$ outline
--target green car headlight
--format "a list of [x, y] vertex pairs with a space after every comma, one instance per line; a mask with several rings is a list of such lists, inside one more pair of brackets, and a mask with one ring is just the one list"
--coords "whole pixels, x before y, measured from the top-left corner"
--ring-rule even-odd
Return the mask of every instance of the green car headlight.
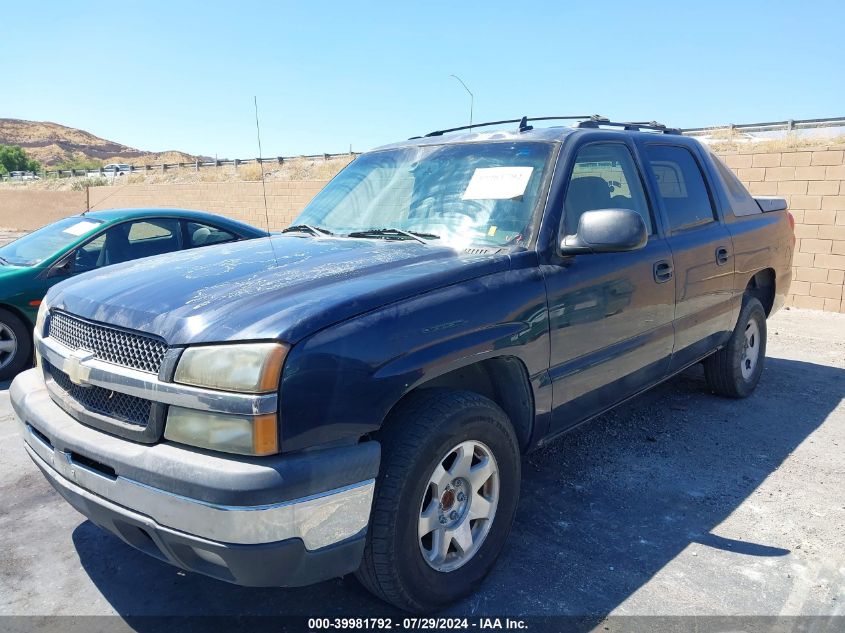
[[275, 391], [278, 387], [282, 368], [289, 346], [279, 343], [250, 343], [244, 344], [188, 347], [182, 354], [178, 363], [174, 378], [177, 383], [227, 391], [251, 393], [263, 393]]

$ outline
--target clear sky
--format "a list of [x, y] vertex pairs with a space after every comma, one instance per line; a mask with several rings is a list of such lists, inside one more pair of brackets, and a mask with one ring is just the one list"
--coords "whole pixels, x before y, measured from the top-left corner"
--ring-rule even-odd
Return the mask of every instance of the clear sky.
[[620, 120], [657, 120], [680, 127], [845, 115], [845, 1], [755, 2], [712, 0], [705, 2], [542, 2], [516, 1], [334, 2], [208, 1], [169, 0], [74, 2], [46, 1], [11, 4], [0, 13], [0, 117], [54, 121], [145, 150], [176, 149], [210, 156], [247, 158], [257, 155], [252, 95], [258, 95], [264, 156], [359, 150], [469, 121], [469, 96], [451, 74], [458, 74], [475, 94], [475, 121], [531, 116], [599, 113]]

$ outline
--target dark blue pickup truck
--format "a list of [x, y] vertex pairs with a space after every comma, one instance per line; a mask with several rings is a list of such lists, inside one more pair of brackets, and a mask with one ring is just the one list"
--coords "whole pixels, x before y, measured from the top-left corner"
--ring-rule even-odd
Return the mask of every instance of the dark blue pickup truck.
[[783, 199], [754, 199], [719, 160], [698, 142], [657, 124], [616, 123], [594, 116], [565, 127], [533, 128], [529, 119], [503, 123], [504, 131], [446, 130], [365, 153], [340, 173], [282, 235], [165, 255], [94, 271], [54, 286], [41, 305], [34, 334], [38, 366], [18, 376], [11, 388], [11, 400], [23, 426], [27, 452], [57, 490], [90, 520], [155, 558], [243, 586], [293, 586], [355, 572], [368, 590], [412, 612], [434, 609], [471, 592], [489, 572], [508, 536], [520, 493], [520, 456], [694, 364], [703, 362], [707, 383], [717, 395], [747, 397], [760, 379], [765, 357], [767, 316], [780, 307], [788, 291], [794, 238]]

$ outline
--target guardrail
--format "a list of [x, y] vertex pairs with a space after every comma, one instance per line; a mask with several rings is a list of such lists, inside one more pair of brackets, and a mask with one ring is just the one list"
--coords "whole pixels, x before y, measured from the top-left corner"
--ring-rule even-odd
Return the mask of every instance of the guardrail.
[[830, 118], [808, 119], [801, 120], [793, 119], [782, 121], [744, 124], [732, 124], [699, 128], [692, 128], [682, 129], [683, 134], [696, 135], [709, 133], [719, 130], [727, 130], [750, 133], [757, 132], [782, 131], [791, 132], [796, 130], [831, 127], [845, 127], [845, 117], [832, 117]]
[[[360, 152], [346, 152], [342, 153], [329, 153], [306, 155], [269, 157], [245, 159], [233, 159], [171, 163], [163, 163], [139, 165], [129, 165], [129, 169], [116, 172], [100, 169], [42, 170], [34, 174], [41, 178], [100, 177], [107, 178], [120, 177], [128, 174], [191, 168], [197, 171], [203, 168], [216, 168], [224, 166], [232, 166], [236, 167], [251, 164], [266, 164], [283, 165], [286, 161], [299, 160], [330, 160], [335, 158], [359, 156]], [[12, 178], [8, 175], [0, 175], [0, 180], [17, 180], [21, 181], [32, 180], [25, 178]]]

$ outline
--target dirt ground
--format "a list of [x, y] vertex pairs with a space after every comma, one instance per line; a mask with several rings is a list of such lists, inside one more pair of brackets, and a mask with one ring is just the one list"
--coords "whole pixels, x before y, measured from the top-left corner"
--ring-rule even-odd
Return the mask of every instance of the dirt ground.
[[[707, 393], [700, 370], [694, 369], [572, 433], [547, 448], [524, 459], [522, 494], [517, 519], [504, 553], [479, 593], [448, 609], [445, 615], [488, 616], [829, 616], [823, 622], [843, 622], [845, 598], [845, 315], [786, 309], [769, 321], [769, 356], [759, 389], [745, 401], [722, 399]], [[127, 621], [146, 615], [238, 615], [371, 616], [397, 614], [368, 595], [351, 576], [300, 589], [246, 589], [178, 570], [138, 552], [86, 521], [56, 494], [25, 455], [4, 387], [0, 387], [0, 615], [117, 614]]]

